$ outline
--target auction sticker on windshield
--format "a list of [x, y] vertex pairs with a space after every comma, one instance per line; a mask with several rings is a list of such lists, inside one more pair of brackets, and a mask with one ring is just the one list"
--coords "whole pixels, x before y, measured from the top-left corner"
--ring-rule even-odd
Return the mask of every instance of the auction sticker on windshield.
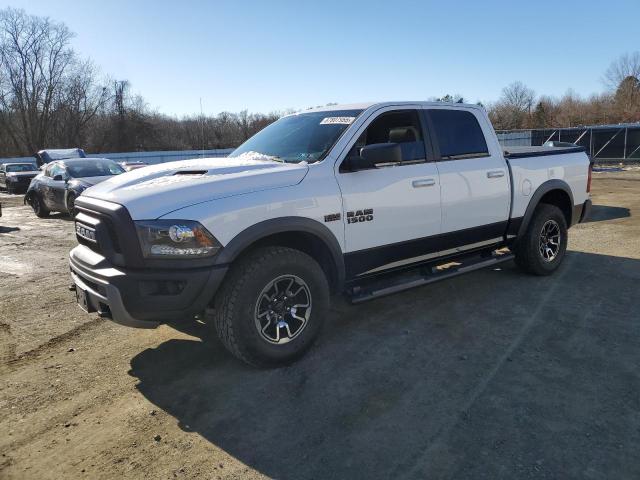
[[343, 124], [348, 125], [352, 123], [355, 119], [355, 117], [325, 117], [320, 123], [321, 125], [330, 124]]

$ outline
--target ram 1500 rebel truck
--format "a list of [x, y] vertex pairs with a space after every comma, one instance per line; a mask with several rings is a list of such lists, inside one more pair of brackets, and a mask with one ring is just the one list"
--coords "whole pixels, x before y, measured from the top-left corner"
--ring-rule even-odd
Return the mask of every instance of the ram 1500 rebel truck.
[[485, 111], [478, 106], [446, 103], [398, 102], [326, 107], [285, 116], [246, 141], [227, 158], [200, 159], [161, 164], [119, 175], [86, 190], [76, 201], [75, 230], [79, 244], [70, 253], [70, 267], [78, 304], [89, 311], [133, 327], [155, 327], [159, 322], [192, 321], [199, 314], [214, 328], [228, 351], [252, 365], [279, 365], [299, 357], [320, 333], [332, 294], [346, 293], [355, 303], [513, 259], [525, 271], [542, 276], [556, 271], [566, 254], [568, 228], [586, 217], [590, 207], [590, 160], [581, 147], [537, 147], [501, 148]]

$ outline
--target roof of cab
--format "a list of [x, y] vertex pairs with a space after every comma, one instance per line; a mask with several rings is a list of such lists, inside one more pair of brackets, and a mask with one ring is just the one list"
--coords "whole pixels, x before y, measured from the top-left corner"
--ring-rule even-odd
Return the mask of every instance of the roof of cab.
[[372, 107], [380, 108], [392, 106], [415, 105], [440, 107], [444, 106], [480, 109], [480, 106], [473, 104], [448, 102], [434, 101], [387, 101], [385, 102], [368, 102], [348, 104], [341, 104], [322, 106], [296, 112], [296, 114], [300, 114], [314, 112], [327, 112], [341, 110], [366, 110]]

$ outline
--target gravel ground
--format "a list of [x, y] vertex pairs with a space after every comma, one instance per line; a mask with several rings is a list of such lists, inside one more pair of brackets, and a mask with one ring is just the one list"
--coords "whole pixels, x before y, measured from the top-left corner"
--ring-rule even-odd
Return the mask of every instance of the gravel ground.
[[511, 263], [356, 306], [337, 299], [320, 343], [294, 366], [270, 371], [250, 369], [228, 355], [203, 324], [163, 326], [155, 330], [131, 330], [80, 312], [68, 290], [66, 254], [75, 242], [72, 223], [62, 215], [38, 220], [21, 202], [21, 197], [0, 194], [4, 214], [0, 219], [0, 432], [0, 478], [92, 478], [447, 478], [456, 479], [581, 478], [640, 479], [640, 172], [594, 173], [594, 220], [571, 229], [568, 257], [554, 277], [540, 278], [522, 274]]

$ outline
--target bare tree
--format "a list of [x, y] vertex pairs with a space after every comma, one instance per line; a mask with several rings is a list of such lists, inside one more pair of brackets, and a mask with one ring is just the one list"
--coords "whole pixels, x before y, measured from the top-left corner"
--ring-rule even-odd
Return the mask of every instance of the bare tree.
[[604, 75], [604, 84], [612, 91], [616, 91], [623, 81], [629, 77], [640, 79], [640, 52], [636, 51], [637, 52], [627, 53], [621, 56], [610, 64]]
[[57, 98], [57, 103], [55, 107], [53, 125], [55, 141], [67, 146], [76, 145], [83, 145], [87, 140], [87, 127], [96, 117], [99, 113], [103, 113], [110, 99], [110, 94], [106, 86], [106, 82], [102, 83], [96, 81], [96, 68], [89, 60], [75, 65], [65, 84]]
[[73, 51], [69, 45], [72, 34], [65, 25], [52, 22], [47, 18], [27, 15], [24, 11], [10, 8], [0, 11], [0, 69], [2, 73], [0, 79], [0, 122], [10, 136], [17, 150], [27, 154], [45, 146], [51, 126], [52, 115], [57, 95], [65, 79], [65, 74], [74, 57]]
[[640, 52], [636, 51], [631, 53], [627, 53], [621, 56], [610, 64], [604, 75], [604, 82], [613, 96], [615, 113], [613, 115], [619, 122], [635, 122], [640, 121]]
[[501, 103], [522, 112], [531, 113], [532, 108], [535, 100], [535, 92], [519, 81], [515, 81], [502, 90]]
[[518, 81], [509, 85], [502, 90], [502, 94], [498, 102], [490, 107], [489, 114], [497, 129], [518, 129], [530, 127], [532, 122], [532, 110], [535, 99], [535, 92], [526, 86], [522, 82]]

